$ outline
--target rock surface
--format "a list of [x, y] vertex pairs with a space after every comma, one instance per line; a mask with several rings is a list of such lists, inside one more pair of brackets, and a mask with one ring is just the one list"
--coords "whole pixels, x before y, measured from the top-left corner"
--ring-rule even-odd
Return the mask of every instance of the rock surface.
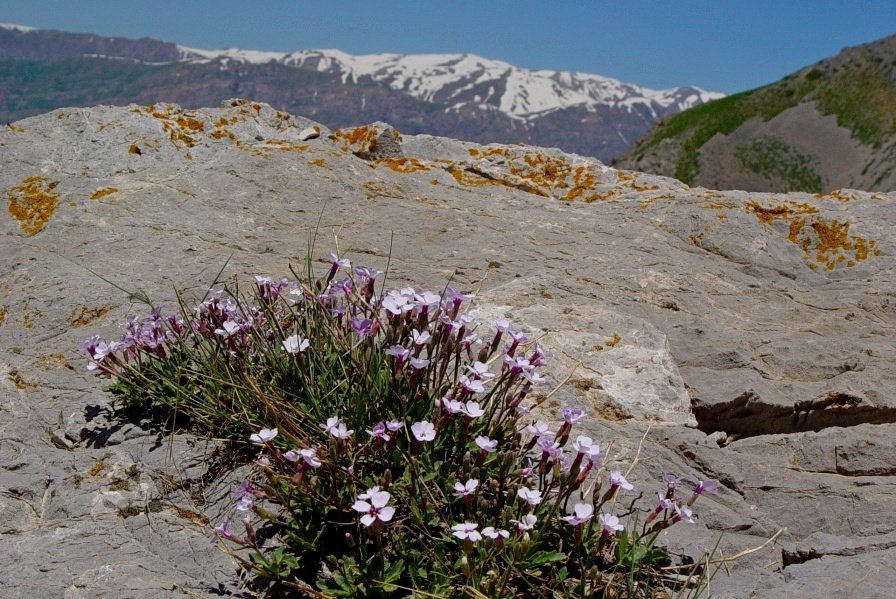
[[384, 267], [391, 247], [390, 281], [439, 287], [449, 280], [476, 295], [482, 318], [505, 317], [530, 328], [555, 355], [551, 382], [569, 382], [540, 407], [546, 418], [566, 403], [586, 409], [588, 434], [611, 446], [614, 461], [640, 460], [633, 474], [650, 502], [662, 469], [721, 481], [720, 493], [699, 499], [697, 525], [670, 527], [662, 542], [696, 557], [716, 547], [717, 559], [751, 550], [784, 528], [775, 541], [731, 563], [712, 582], [713, 597], [819, 597], [836, 588], [869, 598], [890, 596], [896, 520], [896, 378], [895, 195], [842, 190], [825, 196], [752, 194], [691, 188], [671, 179], [608, 168], [590, 159], [535, 147], [474, 144], [424, 136], [400, 136], [383, 123], [370, 127], [370, 140], [388, 141], [383, 154], [346, 144], [346, 131], [306, 138], [311, 121], [237, 99], [214, 109], [186, 111], [172, 105], [64, 109], [22, 121], [0, 130], [0, 187], [7, 193], [7, 210], [0, 219], [0, 523], [0, 580], [6, 597], [212, 596], [240, 592], [235, 563], [217, 547], [209, 530], [223, 509], [234, 479], [203, 462], [212, 445], [186, 435], [163, 437], [148, 423], [116, 419], [103, 381], [86, 375], [77, 345], [95, 332], [113, 336], [141, 293], [171, 309], [176, 289], [190, 299], [202, 294], [226, 262], [226, 275], [282, 275], [301, 259], [319, 218], [318, 259], [336, 244], [357, 262]]

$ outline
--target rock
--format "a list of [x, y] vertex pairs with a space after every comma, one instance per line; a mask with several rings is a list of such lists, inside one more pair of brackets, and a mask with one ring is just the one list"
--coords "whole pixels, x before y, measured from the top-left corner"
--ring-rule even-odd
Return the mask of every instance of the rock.
[[344, 151], [349, 152], [360, 158], [367, 160], [397, 158], [403, 155], [401, 147], [401, 134], [387, 123], [377, 122], [372, 124], [348, 129], [337, 129], [329, 137]]
[[[316, 258], [324, 256], [331, 233], [354, 263], [389, 268], [389, 283], [442, 289], [448, 281], [476, 297], [483, 333], [498, 316], [518, 324], [556, 354], [533, 416], [556, 420], [561, 405], [579, 405], [588, 416], [575, 430], [613, 448], [608, 467], [627, 466], [637, 455], [635, 506], [649, 510], [663, 470], [721, 481], [721, 490], [696, 501], [697, 524], [665, 530], [660, 541], [695, 558], [713, 550], [726, 557], [759, 547], [783, 528], [776, 541], [731, 563], [713, 581], [713, 597], [809, 596], [854, 588], [870, 597], [880, 590], [868, 570], [893, 561], [890, 537], [895, 533], [896, 311], [893, 272], [896, 194], [774, 195], [692, 189], [669, 179], [609, 168], [591, 159], [533, 147], [472, 144], [423, 136], [399, 136], [385, 123], [359, 128], [370, 135], [322, 131], [313, 144], [301, 136], [314, 123], [246, 100], [230, 100], [217, 109], [186, 110], [171, 104], [58, 110], [0, 131], [0, 186], [15, 202], [0, 218], [0, 378], [1, 578], [5, 596], [165, 596], [182, 590], [201, 597], [228, 593], [237, 586], [234, 563], [212, 543], [209, 531], [226, 510], [239, 473], [210, 474], [202, 459], [214, 446], [185, 434], [162, 436], [151, 423], [122, 420], [102, 379], [86, 374], [78, 344], [93, 333], [114, 337], [141, 293], [168, 312], [176, 307], [175, 288], [189, 302], [201, 297], [226, 261], [225, 276], [284, 275], [303, 255], [306, 239], [318, 230]], [[199, 499], [186, 492], [199, 479], [208, 485]], [[818, 581], [832, 572], [838, 579], [826, 590]]]
[[304, 129], [298, 134], [298, 139], [301, 141], [305, 141], [318, 138], [320, 137], [320, 127], [315, 125]]

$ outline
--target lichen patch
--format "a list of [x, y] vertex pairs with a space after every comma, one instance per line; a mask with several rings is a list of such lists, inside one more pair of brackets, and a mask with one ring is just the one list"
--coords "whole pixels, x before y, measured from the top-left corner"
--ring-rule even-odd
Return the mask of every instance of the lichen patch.
[[58, 182], [39, 176], [25, 178], [20, 184], [9, 189], [7, 194], [8, 200], [8, 212], [12, 217], [20, 222], [20, 227], [29, 235], [34, 235], [41, 231], [56, 210], [59, 200], [59, 194], [52, 191], [58, 186]]

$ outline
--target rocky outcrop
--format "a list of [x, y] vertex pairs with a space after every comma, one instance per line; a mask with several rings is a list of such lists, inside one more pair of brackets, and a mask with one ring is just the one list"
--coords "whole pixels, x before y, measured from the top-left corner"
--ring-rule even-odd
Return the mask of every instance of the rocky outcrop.
[[896, 190], [896, 111], [896, 36], [890, 36], [874, 42], [842, 50], [839, 54], [806, 67], [774, 83], [694, 108], [660, 122], [617, 162], [620, 167], [673, 176], [689, 184], [721, 189], [778, 192], [799, 191], [820, 193], [846, 187], [876, 191]]
[[[589, 158], [533, 147], [471, 144], [450, 139], [396, 134], [385, 125], [338, 132], [262, 104], [234, 99], [215, 109], [187, 110], [171, 105], [63, 109], [12, 124], [0, 132], [6, 212], [0, 219], [0, 515], [0, 576], [6, 596], [211, 596], [238, 592], [235, 565], [208, 533], [226, 502], [235, 474], [204, 458], [215, 446], [185, 434], [165, 436], [152, 421], [116, 414], [103, 381], [86, 375], [77, 345], [95, 331], [111, 336], [141, 296], [171, 309], [177, 292], [187, 299], [201, 297], [226, 263], [225, 276], [282, 275], [304, 255], [308, 239], [317, 230], [317, 255], [337, 246], [360, 263], [389, 267], [389, 281], [439, 287], [450, 281], [475, 294], [480, 317], [518, 321], [555, 354], [551, 383], [568, 382], [554, 395], [547, 386], [539, 416], [554, 418], [558, 405], [574, 404], [586, 411], [589, 434], [611, 448], [612, 463], [640, 459], [635, 474], [644, 502], [651, 502], [662, 470], [719, 480], [721, 491], [698, 501], [698, 524], [667, 529], [660, 542], [697, 557], [714, 548], [716, 560], [742, 554], [712, 581], [713, 597], [816, 597], [831, 589], [860, 589], [864, 597], [888, 596], [893, 580], [867, 573], [893, 562], [896, 427], [894, 253], [894, 195], [842, 190], [821, 196], [710, 191], [652, 175], [611, 169]], [[390, 142], [382, 154], [346, 143], [353, 137]]]

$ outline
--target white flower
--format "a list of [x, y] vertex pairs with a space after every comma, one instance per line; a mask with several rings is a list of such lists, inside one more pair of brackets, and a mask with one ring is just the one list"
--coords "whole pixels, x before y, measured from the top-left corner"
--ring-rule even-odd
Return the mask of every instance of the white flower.
[[488, 537], [493, 540], [498, 541], [502, 541], [505, 539], [509, 538], [510, 535], [508, 531], [503, 529], [496, 529], [490, 526], [483, 529], [482, 532], [483, 535]]
[[412, 340], [415, 345], [423, 345], [429, 342], [431, 338], [431, 336], [429, 332], [425, 330], [422, 332], [417, 331], [415, 328], [412, 332]]
[[495, 452], [497, 448], [498, 442], [497, 440], [492, 440], [485, 436], [481, 435], [476, 437], [475, 442], [478, 447], [483, 451], [490, 453]]
[[229, 319], [224, 321], [223, 325], [223, 329], [215, 329], [215, 333], [220, 336], [229, 337], [240, 331], [241, 328], [238, 322]]
[[411, 426], [411, 430], [414, 436], [417, 440], [422, 442], [434, 440], [436, 434], [434, 425], [431, 422], [425, 421], [415, 423]]
[[531, 530], [535, 525], [537, 521], [537, 517], [532, 514], [526, 514], [528, 515], [522, 516], [520, 520], [511, 520], [510, 522], [516, 525], [516, 529], [521, 532]]
[[538, 420], [533, 424], [527, 425], [527, 431], [536, 437], [547, 436], [553, 437], [554, 433], [550, 431], [548, 426], [543, 420]]
[[257, 444], [265, 444], [269, 442], [277, 436], [278, 432], [277, 428], [268, 429], [262, 428], [259, 432], [250, 436], [250, 442]]
[[345, 439], [349, 437], [353, 434], [354, 430], [348, 430], [346, 425], [337, 418], [339, 417], [329, 417], [325, 425], [318, 425], [324, 430], [337, 439]]
[[599, 517], [604, 532], [612, 534], [614, 532], [624, 530], [624, 526], [619, 522], [619, 518], [615, 515], [603, 513]]
[[466, 522], [465, 523], [452, 526], [453, 536], [463, 540], [468, 540], [475, 542], [481, 540], [482, 536], [477, 530], [479, 524]]
[[463, 413], [470, 418], [478, 418], [485, 414], [485, 412], [478, 402], [474, 401], [468, 401], [462, 408]]
[[395, 508], [387, 505], [391, 497], [388, 492], [376, 490], [376, 492], [368, 493], [367, 497], [370, 501], [359, 499], [352, 505], [352, 509], [360, 513], [365, 514], [361, 518], [361, 523], [366, 527], [370, 527], [378, 520], [382, 522], [387, 522], [391, 520], [395, 512]]
[[480, 483], [477, 479], [470, 479], [465, 483], [455, 482], [454, 487], [455, 491], [454, 495], [459, 498], [461, 497], [465, 498], [473, 494]]
[[298, 335], [293, 335], [282, 341], [282, 346], [285, 351], [291, 354], [296, 354], [303, 351], [309, 347], [310, 343], [307, 339], [303, 339]]
[[593, 516], [594, 509], [592, 504], [588, 503], [576, 503], [574, 507], [574, 514], [572, 515], [563, 517], [562, 519], [573, 526], [578, 526], [590, 520]]
[[494, 378], [495, 375], [489, 372], [489, 366], [484, 363], [479, 361], [475, 361], [472, 366], [468, 366], [467, 369], [473, 373], [476, 378], [487, 379]]
[[633, 485], [627, 481], [620, 471], [616, 470], [612, 470], [610, 474], [610, 478], [612, 486], [616, 487], [620, 487], [625, 490], [630, 490], [635, 489]]
[[579, 453], [586, 454], [590, 451], [593, 446], [593, 441], [591, 437], [585, 436], [578, 436], [575, 440], [573, 444], [574, 449]]
[[358, 495], [358, 499], [369, 500], [372, 496], [380, 491], [380, 486], [374, 486], [369, 488], [365, 492]]
[[543, 498], [542, 497], [541, 491], [527, 488], [528, 487], [521, 487], [517, 493], [518, 497], [531, 505], [535, 506], [541, 503]]

